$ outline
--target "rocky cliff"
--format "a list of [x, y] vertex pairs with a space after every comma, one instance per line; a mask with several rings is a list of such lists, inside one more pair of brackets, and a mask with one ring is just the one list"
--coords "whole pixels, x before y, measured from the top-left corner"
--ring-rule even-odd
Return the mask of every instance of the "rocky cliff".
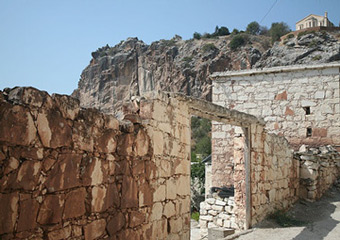
[[92, 58], [89, 65], [83, 70], [77, 88], [72, 95], [80, 100], [82, 107], [94, 107], [106, 112], [111, 112], [119, 106], [121, 100], [126, 100], [133, 96], [141, 96], [145, 92], [157, 90], [179, 92], [196, 97], [211, 100], [211, 81], [208, 76], [213, 72], [220, 71], [247, 69], [257, 67], [261, 68], [266, 67], [285, 65], [328, 62], [340, 60], [340, 46], [338, 33], [312, 33], [289, 38], [282, 43], [276, 43], [270, 49], [270, 38], [265, 36], [255, 36], [243, 34], [244, 44], [235, 50], [231, 50], [228, 43], [235, 37], [231, 35], [210, 39], [198, 39], [183, 40], [178, 35], [170, 40], [162, 40], [154, 42], [148, 45], [136, 38], [129, 38], [113, 47], [105, 46], [92, 53]]

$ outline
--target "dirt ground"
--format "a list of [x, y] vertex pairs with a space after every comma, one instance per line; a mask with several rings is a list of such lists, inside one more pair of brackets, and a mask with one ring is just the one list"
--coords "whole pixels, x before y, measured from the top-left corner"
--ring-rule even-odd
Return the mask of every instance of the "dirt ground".
[[[287, 215], [299, 221], [304, 222], [303, 226], [287, 227], [281, 227], [272, 219], [267, 219], [247, 233], [240, 236], [230, 236], [225, 239], [250, 240], [326, 240], [340, 240], [340, 188], [332, 187], [319, 201], [313, 202], [299, 201], [293, 208], [288, 211]], [[197, 223], [192, 222], [191, 236], [191, 240], [199, 240], [199, 228]]]
[[304, 201], [299, 201], [288, 213], [288, 215], [297, 220], [305, 222], [304, 226], [298, 227], [289, 227], [285, 228], [281, 227], [272, 220], [266, 220], [263, 222], [249, 233], [234, 239], [243, 240], [267, 239], [272, 240], [340, 240], [340, 189], [334, 187], [327, 192], [320, 200], [312, 203]]

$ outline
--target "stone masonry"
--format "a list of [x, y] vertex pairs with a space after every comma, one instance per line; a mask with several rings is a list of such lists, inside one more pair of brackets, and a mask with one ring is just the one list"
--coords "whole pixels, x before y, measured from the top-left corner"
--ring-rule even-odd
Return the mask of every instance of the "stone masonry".
[[300, 197], [307, 200], [313, 201], [320, 198], [333, 183], [337, 180], [340, 175], [340, 153], [335, 150], [332, 146], [321, 146], [317, 148], [308, 146], [302, 145], [299, 150], [299, 151], [295, 153], [294, 157], [300, 161]]
[[216, 73], [211, 76], [213, 80], [213, 103], [260, 117], [263, 117], [266, 122], [266, 127], [269, 131], [286, 137], [290, 143], [297, 150], [301, 144], [312, 145], [340, 145], [340, 69], [340, 63], [330, 64], [301, 66], [278, 67], [256, 70], [250, 70], [235, 72], [228, 72]]
[[[217, 187], [232, 186], [243, 191], [235, 191], [235, 202], [234, 211], [236, 228], [246, 228], [257, 223], [270, 213], [278, 209], [286, 209], [300, 197], [312, 200], [319, 198], [339, 176], [337, 154], [331, 151], [326, 154], [313, 153], [309, 151], [293, 155], [293, 148], [297, 150], [303, 144], [307, 144], [311, 147], [330, 144], [336, 147], [340, 148], [340, 101], [339, 97], [340, 79], [339, 71], [340, 64], [323, 64], [325, 65], [283, 67], [255, 70], [216, 73], [211, 76], [213, 83], [213, 103], [223, 106], [229, 109], [237, 110], [263, 118], [263, 124], [253, 124], [239, 128], [235, 124], [224, 121], [214, 121], [212, 128], [212, 186]], [[221, 221], [218, 213], [209, 217], [211, 226], [221, 226]], [[205, 208], [208, 204], [204, 202], [202, 212], [209, 212]], [[202, 219], [203, 228], [209, 225]], [[203, 235], [207, 231], [203, 229]], [[250, 224], [241, 225], [245, 222]]]
[[[274, 210], [286, 208], [296, 201], [299, 195], [300, 160], [293, 157], [293, 152], [287, 140], [267, 130], [263, 119], [202, 100], [171, 93], [154, 93], [144, 98], [134, 98], [122, 107], [122, 117], [120, 121], [110, 115], [106, 115], [94, 109], [81, 109], [78, 101], [68, 96], [55, 94], [51, 96], [33, 88], [14, 88], [0, 91], [0, 174], [0, 239], [141, 239], [190, 239], [190, 116], [194, 115], [210, 119], [221, 125], [219, 136], [223, 137], [224, 124], [235, 126], [230, 133], [233, 139], [230, 145], [232, 164], [232, 176], [229, 176], [235, 189], [233, 198], [221, 199], [210, 198], [205, 205], [209, 220], [202, 217], [201, 226], [214, 225], [241, 229], [248, 228], [262, 220]], [[321, 168], [317, 182], [317, 187], [328, 172]]]
[[70, 97], [56, 94], [52, 96], [32, 88], [13, 88], [0, 93], [0, 239], [7, 239], [175, 239], [189, 239], [190, 215], [190, 131], [187, 105], [180, 105], [176, 99], [162, 99], [129, 104], [130, 113], [125, 115], [125, 119], [120, 122], [112, 116], [103, 114], [93, 109], [80, 109], [78, 101]]

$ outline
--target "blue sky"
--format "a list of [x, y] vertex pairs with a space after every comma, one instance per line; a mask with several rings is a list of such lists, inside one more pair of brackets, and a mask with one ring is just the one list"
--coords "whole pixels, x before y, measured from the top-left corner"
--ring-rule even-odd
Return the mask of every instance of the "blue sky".
[[[53, 93], [71, 94], [76, 87], [82, 70], [87, 66], [91, 58], [91, 52], [107, 44], [113, 46], [128, 37], [137, 37], [148, 44], [159, 39], [171, 39], [176, 33], [185, 39], [189, 39], [195, 31], [202, 33], [214, 31], [216, 25], [228, 27], [230, 31], [234, 28], [244, 30], [249, 22], [254, 21], [260, 22], [263, 17], [268, 14], [260, 24], [269, 27], [272, 22], [285, 22], [294, 30], [295, 22], [312, 13], [322, 15], [327, 11], [330, 20], [338, 27], [340, 19], [340, 0], [190, 0], [63, 0], [0, 0], [0, 88], [19, 86], [32, 86]], [[275, 4], [272, 10], [267, 12]]]

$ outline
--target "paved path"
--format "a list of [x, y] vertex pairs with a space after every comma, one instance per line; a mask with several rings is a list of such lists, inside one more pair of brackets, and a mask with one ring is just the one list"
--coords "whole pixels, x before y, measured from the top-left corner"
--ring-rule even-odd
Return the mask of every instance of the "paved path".
[[198, 222], [192, 219], [191, 220], [191, 225], [190, 240], [200, 240], [200, 231]]
[[289, 214], [299, 220], [310, 222], [305, 227], [294, 227], [284, 228], [278, 227], [275, 223], [268, 221], [263, 222], [258, 228], [256, 228], [251, 232], [236, 239], [241, 240], [263, 240], [261, 239], [277, 240], [340, 240], [340, 189], [333, 188], [325, 194], [325, 196], [319, 201], [313, 203], [305, 202], [301, 202], [295, 205], [294, 208], [289, 211]]

